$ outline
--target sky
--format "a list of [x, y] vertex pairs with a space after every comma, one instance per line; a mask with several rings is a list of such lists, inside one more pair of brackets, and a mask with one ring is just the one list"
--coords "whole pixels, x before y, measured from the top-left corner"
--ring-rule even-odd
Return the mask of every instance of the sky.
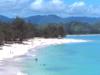
[[10, 17], [17, 17], [15, 16], [26, 17], [36, 15], [57, 15], [63, 17], [76, 16], [80, 16], [95, 17], [100, 17], [100, 0], [0, 0], [0, 15], [2, 15]]

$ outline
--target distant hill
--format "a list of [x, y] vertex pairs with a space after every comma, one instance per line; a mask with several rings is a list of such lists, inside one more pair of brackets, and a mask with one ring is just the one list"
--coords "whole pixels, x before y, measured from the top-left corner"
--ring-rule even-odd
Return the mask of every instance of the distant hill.
[[25, 20], [32, 23], [41, 24], [54, 23], [65, 23], [74, 21], [81, 22], [91, 23], [100, 22], [100, 17], [96, 18], [97, 17], [70, 17], [64, 18], [57, 16], [53, 15], [43, 16], [37, 15], [39, 16], [32, 16], [25, 18]]
[[59, 23], [64, 22], [63, 18], [53, 15], [43, 16], [37, 15], [39, 16], [33, 16], [25, 18], [26, 21], [33, 23], [41, 24], [54, 23]]
[[0, 21], [4, 22], [8, 22], [12, 20], [11, 19], [5, 16], [0, 15]]
[[[48, 15], [40, 16], [42, 15], [39, 15], [35, 16], [25, 17], [24, 20], [31, 23], [40, 24], [54, 23], [65, 23], [74, 21], [81, 22], [91, 23], [100, 22], [100, 17], [70, 17], [64, 18], [54, 15]], [[8, 22], [13, 20], [12, 19], [5, 16], [0, 15], [0, 21]]]
[[99, 22], [100, 22], [100, 17], [69, 17], [64, 19], [68, 22], [74, 21], [81, 22], [91, 23], [90, 24], [92, 23]]

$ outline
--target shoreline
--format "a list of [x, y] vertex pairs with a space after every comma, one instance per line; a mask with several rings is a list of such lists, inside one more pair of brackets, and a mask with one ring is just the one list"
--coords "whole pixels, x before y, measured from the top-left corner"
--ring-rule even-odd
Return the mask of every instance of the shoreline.
[[[24, 41], [24, 44], [16, 44], [18, 43], [11, 44], [7, 44], [1, 47], [0, 52], [0, 60], [3, 60], [16, 57], [21, 56], [26, 54], [31, 50], [35, 52], [37, 49], [38, 48], [39, 48], [51, 45], [68, 44], [66, 43], [78, 43], [85, 42], [89, 42], [89, 40], [74, 39], [68, 39], [62, 38], [64, 39], [52, 38], [47, 38], [49, 39], [41, 38], [36, 38], [32, 39], [27, 40], [29, 41]], [[35, 56], [34, 54], [33, 56]]]
[[74, 34], [70, 35], [65, 35], [68, 36], [93, 36], [100, 35], [100, 34]]
[[[32, 51], [32, 55], [30, 56], [35, 57], [36, 55], [36, 53], [35, 53], [38, 49], [52, 45], [66, 44], [73, 43], [80, 43], [91, 42], [91, 40], [87, 40], [75, 39], [70, 39], [66, 38], [68, 39], [64, 38], [63, 39], [53, 38], [47, 38], [49, 39], [43, 38], [33, 38], [35, 39], [30, 39], [27, 41], [22, 42], [25, 44], [16, 44], [18, 43], [11, 44], [7, 44], [3, 46], [2, 45], [2, 50], [0, 50], [0, 63], [1, 67], [0, 69], [4, 69], [4, 71], [1, 70], [0, 73], [0, 75], [7, 75], [5, 74], [10, 75], [27, 75], [27, 74], [23, 72], [21, 66], [17, 66], [19, 61], [22, 61], [20, 60], [21, 56], [23, 59], [23, 56], [27, 55], [29, 52], [29, 56], [31, 51]], [[12, 70], [15, 70], [13, 73]], [[1, 66], [4, 65], [6, 66]], [[8, 69], [9, 68], [11, 69]]]

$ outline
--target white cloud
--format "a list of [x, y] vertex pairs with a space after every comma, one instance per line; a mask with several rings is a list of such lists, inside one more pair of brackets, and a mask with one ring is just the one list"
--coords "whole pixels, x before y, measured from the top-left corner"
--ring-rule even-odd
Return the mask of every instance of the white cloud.
[[70, 5], [69, 4], [69, 8], [73, 11], [76, 11], [74, 10], [78, 11], [76, 10], [81, 11], [87, 9], [89, 7], [84, 3], [86, 2], [80, 1], [78, 2], [76, 2]]
[[58, 13], [62, 11], [63, 9], [64, 11], [65, 5], [63, 2], [64, 1], [58, 0], [53, 0], [45, 2], [44, 0], [36, 0], [32, 2], [34, 3], [31, 4], [31, 8], [34, 12], [37, 11], [43, 13], [44, 12], [53, 13], [57, 12]]
[[72, 3], [74, 4], [69, 5], [69, 10], [66, 12], [73, 16], [100, 16], [100, 7], [97, 7], [93, 5], [87, 5], [84, 1], [81, 1], [77, 2]]
[[84, 4], [86, 3], [82, 1], [76, 2], [73, 3], [68, 5], [69, 4], [64, 3], [64, 0], [50, 0], [46, 2], [44, 1], [46, 0], [35, 0], [31, 5], [31, 10], [32, 8], [33, 12], [39, 12], [43, 14], [53, 14], [66, 16], [71, 15], [71, 16], [76, 15], [83, 15], [87, 14], [88, 10], [88, 8], [86, 4]]
[[92, 5], [87, 5], [84, 1], [80, 1], [72, 3], [73, 4], [68, 4], [64, 3], [64, 0], [47, 0], [49, 1], [41, 0], [37, 0], [33, 1], [33, 3], [31, 4], [31, 8], [33, 12], [34, 14], [34, 12], [40, 14], [45, 14], [43, 15], [48, 14], [55, 14], [61, 16], [93, 16], [91, 15], [95, 16], [100, 15], [100, 9], [99, 11], [100, 8], [98, 7], [92, 6], [94, 5], [90, 6]]
[[[21, 16], [19, 15], [23, 16], [29, 14], [27, 13], [27, 11], [32, 11], [30, 10], [29, 10], [29, 6], [32, 1], [33, 3], [33, 0], [18, 0], [20, 1], [16, 0], [0, 0], [0, 15], [3, 15], [11, 17], [18, 16], [18, 15]], [[26, 14], [24, 13], [26, 13], [28, 14]], [[24, 15], [23, 15], [23, 14], [24, 14]]]
[[64, 0], [18, 0], [20, 1], [16, 0], [0, 0], [0, 14], [9, 15], [9, 16], [14, 15], [23, 15], [21, 16], [26, 15], [24, 16], [29, 15], [34, 15], [32, 14], [38, 15], [45, 14], [43, 15], [53, 14], [61, 16], [66, 16], [64, 17], [69, 16], [100, 16], [100, 6], [96, 6], [93, 4], [90, 5], [83, 1], [84, 0], [76, 2], [75, 2], [71, 4], [66, 4], [68, 3]]
[[85, 2], [81, 1], [77, 2], [76, 2], [71, 5], [73, 7], [81, 7], [85, 6]]
[[35, 0], [31, 5], [31, 7], [35, 10], [40, 10], [43, 6], [43, 0]]
[[63, 4], [63, 1], [59, 0], [52, 0], [51, 2], [54, 4], [58, 5]]
[[74, 2], [73, 4], [69, 5], [68, 6], [69, 10], [67, 10], [67, 14], [68, 13], [73, 16], [74, 14], [75, 16], [78, 15], [80, 16], [81, 15], [85, 16], [83, 15], [87, 14], [88, 7], [87, 6], [85, 3], [86, 2], [80, 1], [78, 2]]

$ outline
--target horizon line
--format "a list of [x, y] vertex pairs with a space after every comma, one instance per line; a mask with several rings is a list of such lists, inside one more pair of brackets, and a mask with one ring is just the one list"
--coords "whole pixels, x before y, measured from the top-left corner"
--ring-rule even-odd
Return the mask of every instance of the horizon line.
[[15, 17], [26, 18], [30, 17], [34, 16], [32, 17], [37, 16], [56, 16], [62, 18], [67, 18], [74, 17], [72, 18], [76, 17], [80, 17], [93, 18], [100, 18], [100, 16], [67, 16], [63, 17], [58, 15], [49, 14], [51, 15], [35, 15], [25, 16], [21, 16], [17, 15], [12, 17], [5, 15], [0, 14], [0, 16], [10, 18], [17, 18]]

